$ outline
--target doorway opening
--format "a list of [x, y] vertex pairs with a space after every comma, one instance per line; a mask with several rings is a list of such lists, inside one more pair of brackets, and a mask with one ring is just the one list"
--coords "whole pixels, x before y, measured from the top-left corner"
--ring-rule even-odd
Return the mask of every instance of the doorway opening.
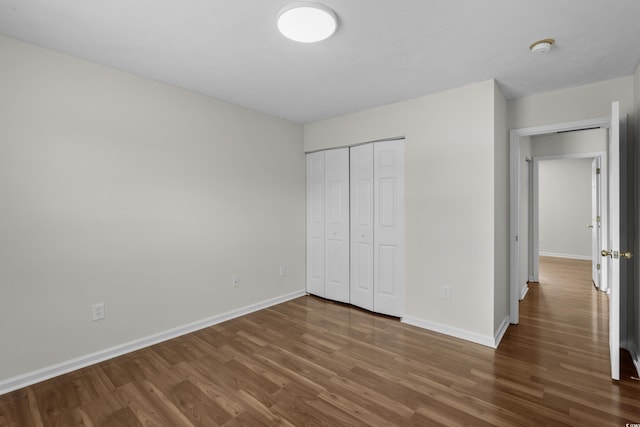
[[621, 118], [619, 102], [612, 102], [610, 117], [512, 130], [510, 135], [510, 321], [513, 325], [519, 323], [519, 297], [524, 295], [519, 285], [523, 269], [529, 272], [528, 265], [523, 266], [521, 236], [531, 236], [531, 221], [522, 221], [522, 170], [521, 163], [523, 152], [522, 146], [530, 137], [592, 129], [608, 129], [607, 149], [608, 177], [608, 199], [603, 202], [603, 211], [608, 211], [607, 221], [602, 223], [602, 230], [608, 230], [606, 241], [603, 237], [602, 264], [603, 277], [607, 276], [609, 307], [609, 343], [612, 380], [618, 380], [620, 368], [620, 344], [624, 345], [626, 334], [627, 311], [625, 305], [619, 302], [625, 301], [628, 278], [627, 273], [633, 263], [623, 261], [632, 259], [632, 253], [627, 250], [630, 239], [628, 225], [633, 219], [633, 210], [627, 202], [627, 185], [628, 163], [626, 135], [626, 116]]
[[[534, 191], [530, 191], [531, 184], [538, 178], [534, 176], [536, 160], [534, 155], [532, 138], [537, 137], [558, 135], [563, 133], [567, 135], [575, 133], [574, 131], [593, 130], [605, 132], [610, 127], [611, 117], [593, 119], [527, 128], [515, 129], [510, 132], [510, 234], [511, 238], [510, 289], [510, 323], [515, 324], [519, 323], [519, 302], [527, 293], [526, 281], [537, 282], [537, 254], [540, 246], [532, 247], [538, 234], [534, 227], [535, 222], [533, 206], [535, 202], [534, 197]], [[574, 154], [566, 154], [567, 147], [561, 148], [554, 146], [565, 154], [556, 151], [555, 155], [545, 150], [547, 156], [575, 155], [579, 148], [574, 145]], [[603, 158], [600, 150], [583, 150], [584, 154], [592, 158]], [[531, 167], [523, 166], [531, 163]], [[608, 164], [604, 160], [603, 165]], [[601, 228], [606, 229], [605, 224]]]
[[[528, 167], [532, 169], [528, 189], [530, 193], [531, 207], [526, 218], [530, 232], [526, 239], [528, 246], [521, 245], [521, 256], [529, 262], [520, 286], [527, 286], [526, 282], [539, 282], [539, 257], [543, 256], [591, 261], [591, 275], [594, 286], [601, 291], [608, 291], [607, 274], [603, 275], [600, 251], [603, 241], [607, 241], [608, 222], [606, 205], [607, 197], [607, 155], [606, 151], [607, 137], [605, 130], [599, 129], [572, 134], [571, 138], [561, 135], [532, 139], [534, 150], [539, 153], [545, 151], [544, 143], [550, 140], [557, 144], [553, 147], [559, 151], [567, 149], [567, 142], [581, 142], [584, 149], [600, 148], [604, 151], [534, 156]], [[541, 145], [536, 150], [534, 145]]]

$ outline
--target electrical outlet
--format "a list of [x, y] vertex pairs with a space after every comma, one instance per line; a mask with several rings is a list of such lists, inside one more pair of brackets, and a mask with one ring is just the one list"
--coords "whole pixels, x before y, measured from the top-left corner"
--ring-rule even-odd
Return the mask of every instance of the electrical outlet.
[[442, 286], [441, 289], [442, 295], [441, 295], [443, 299], [447, 300], [451, 300], [451, 287], [447, 286]]
[[234, 275], [232, 279], [232, 286], [235, 288], [239, 287], [239, 277], [238, 275]]
[[98, 304], [94, 304], [92, 307], [92, 320], [95, 321], [99, 320], [104, 319], [105, 315], [105, 305], [104, 303], [100, 303]]
[[279, 274], [281, 278], [282, 277], [286, 276], [286, 265], [281, 265], [279, 270]]

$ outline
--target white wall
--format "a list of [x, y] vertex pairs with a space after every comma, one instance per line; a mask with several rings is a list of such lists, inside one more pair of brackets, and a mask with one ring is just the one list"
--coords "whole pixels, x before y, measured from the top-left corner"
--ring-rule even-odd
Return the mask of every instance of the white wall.
[[[302, 126], [0, 36], [0, 244], [0, 381], [236, 309], [304, 290], [304, 244], [305, 180]], [[105, 302], [106, 319], [96, 322], [91, 321], [91, 304]], [[240, 288], [231, 288], [232, 274], [240, 275]], [[287, 277], [279, 277], [279, 265], [287, 264]]]
[[587, 227], [591, 222], [592, 199], [591, 178], [591, 169], [592, 159], [563, 159], [539, 161], [539, 249], [540, 255], [545, 255], [584, 259], [592, 259], [592, 231]]
[[[504, 152], [495, 148], [496, 129], [495, 84], [493, 80], [336, 118], [305, 125], [305, 150], [310, 151], [399, 136], [406, 136], [406, 302], [405, 317], [420, 321], [423, 326], [486, 341], [494, 336], [494, 293], [499, 284], [495, 283], [496, 226], [508, 228], [508, 223], [495, 224], [497, 207], [504, 202], [496, 199], [496, 173], [508, 165], [496, 166], [495, 159], [504, 157]], [[441, 299], [441, 286], [451, 286], [451, 300]]]

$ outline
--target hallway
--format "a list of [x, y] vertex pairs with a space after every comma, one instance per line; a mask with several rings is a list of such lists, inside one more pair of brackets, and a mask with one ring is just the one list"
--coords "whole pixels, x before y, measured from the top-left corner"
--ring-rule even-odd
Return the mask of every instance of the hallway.
[[[529, 283], [529, 291], [524, 300], [520, 302], [520, 325], [510, 327], [496, 354], [516, 359], [527, 364], [523, 371], [528, 384], [539, 384], [544, 395], [542, 400], [545, 406], [569, 414], [573, 420], [589, 425], [623, 425], [627, 422], [640, 422], [640, 383], [628, 352], [621, 351], [621, 380], [617, 384], [610, 379], [608, 339], [608, 296], [596, 290], [591, 279], [591, 261], [544, 257], [540, 257], [540, 283]], [[625, 414], [636, 414], [632, 421]]]

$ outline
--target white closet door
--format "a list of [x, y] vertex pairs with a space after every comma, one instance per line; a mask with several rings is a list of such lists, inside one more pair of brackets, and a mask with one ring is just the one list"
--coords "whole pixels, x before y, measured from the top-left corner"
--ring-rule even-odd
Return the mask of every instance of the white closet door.
[[404, 262], [405, 256], [404, 227], [404, 141], [398, 140], [374, 143], [374, 311], [385, 314], [401, 317], [404, 312]]
[[316, 295], [323, 297], [325, 296], [324, 278], [325, 268], [324, 264], [325, 248], [325, 152], [317, 152], [316, 153], [308, 154], [306, 158], [307, 190], [307, 204], [306, 208], [307, 220], [306, 258], [307, 268], [307, 292]]
[[351, 226], [351, 262], [350, 285], [351, 291], [350, 300], [351, 304], [373, 311], [374, 307], [374, 281], [373, 277], [374, 271], [374, 243], [373, 239], [374, 229], [373, 201], [374, 179], [373, 144], [366, 144], [350, 148], [350, 184], [351, 190], [350, 194], [351, 202], [350, 206]]
[[329, 299], [348, 303], [350, 299], [349, 285], [349, 148], [325, 150], [325, 261], [324, 265], [325, 271], [324, 296]]

